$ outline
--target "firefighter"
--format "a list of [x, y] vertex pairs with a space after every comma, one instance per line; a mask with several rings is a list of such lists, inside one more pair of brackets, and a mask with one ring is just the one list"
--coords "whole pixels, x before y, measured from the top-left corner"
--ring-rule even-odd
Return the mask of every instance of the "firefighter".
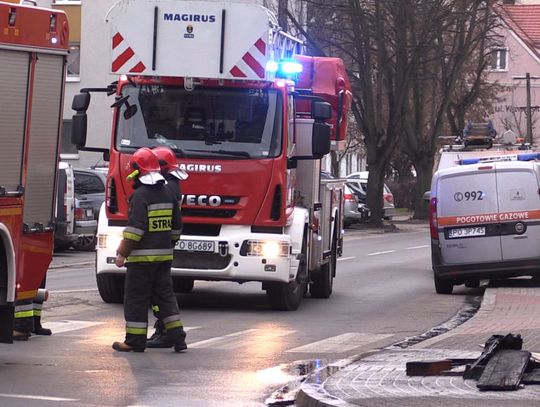
[[130, 173], [127, 179], [134, 179], [134, 193], [130, 196], [128, 222], [123, 232], [123, 239], [118, 248], [115, 264], [119, 267], [126, 266], [126, 273], [124, 303], [124, 314], [126, 322], [126, 334], [124, 342], [114, 342], [112, 348], [121, 352], [142, 352], [146, 349], [148, 312], [152, 300], [158, 304], [166, 335], [176, 353], [187, 349], [184, 332], [172, 286], [170, 271], [173, 254], [173, 246], [180, 235], [180, 218], [177, 200], [166, 187], [164, 178], [160, 173], [160, 166], [157, 157], [150, 149], [145, 147], [138, 150], [134, 153], [128, 165]]
[[[161, 173], [167, 182], [167, 187], [177, 199], [179, 208], [180, 208], [182, 197], [179, 181], [187, 179], [188, 175], [184, 170], [180, 169], [174, 152], [169, 147], [157, 147], [152, 150], [158, 158], [161, 169]], [[152, 308], [156, 321], [154, 325], [155, 331], [147, 342], [147, 347], [152, 348], [166, 348], [171, 346], [170, 341], [164, 333], [163, 324], [159, 312], [159, 306], [153, 303]]]
[[[13, 340], [18, 341], [27, 341], [31, 335], [31, 334], [48, 336], [52, 335], [52, 330], [45, 328], [41, 325], [41, 314], [44, 298], [38, 298], [40, 299], [18, 300], [15, 303], [15, 309], [13, 327]], [[40, 287], [41, 288], [45, 288], [45, 278]]]

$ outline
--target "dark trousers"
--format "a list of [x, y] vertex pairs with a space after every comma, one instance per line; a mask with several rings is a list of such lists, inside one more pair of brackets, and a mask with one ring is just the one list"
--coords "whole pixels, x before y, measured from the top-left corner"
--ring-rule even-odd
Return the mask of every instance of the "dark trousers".
[[154, 263], [127, 263], [127, 269], [125, 283], [124, 306], [124, 314], [126, 322], [126, 338], [125, 343], [136, 348], [145, 348], [146, 344], [148, 316], [148, 309], [152, 302], [159, 307], [160, 318], [165, 322], [165, 329], [170, 336], [179, 340], [183, 339], [183, 331], [178, 308], [172, 285], [172, 280], [170, 274], [171, 262], [158, 262]]
[[[41, 328], [41, 313], [43, 302], [43, 300], [38, 301], [29, 299], [25, 300], [19, 300], [15, 301], [15, 316], [14, 318], [13, 329], [21, 332], [30, 333], [35, 330]], [[44, 279], [39, 288], [45, 288], [46, 279]]]

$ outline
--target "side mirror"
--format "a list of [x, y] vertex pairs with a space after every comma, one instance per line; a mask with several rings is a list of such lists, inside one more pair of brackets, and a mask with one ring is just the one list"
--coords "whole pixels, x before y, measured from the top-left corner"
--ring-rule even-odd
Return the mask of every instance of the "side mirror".
[[318, 159], [322, 157], [330, 152], [330, 137], [331, 127], [325, 123], [319, 123], [315, 122], [313, 125], [312, 150], [313, 157]]
[[89, 106], [90, 102], [90, 93], [80, 93], [75, 95], [72, 102], [72, 109], [76, 111], [76, 115], [73, 115], [72, 122], [72, 132], [71, 137], [73, 145], [74, 144], [79, 148], [84, 147], [86, 143], [87, 133], [87, 114], [86, 112]]
[[81, 148], [86, 145], [87, 131], [87, 116], [86, 112], [77, 112], [72, 118], [72, 130], [71, 139], [73, 144], [77, 146], [77, 148]]
[[330, 119], [332, 116], [332, 109], [331, 105], [327, 102], [319, 101], [314, 101], [312, 105], [312, 116], [315, 120], [316, 121], [324, 121]]
[[76, 95], [75, 95], [72, 102], [72, 109], [78, 112], [86, 111], [88, 109], [90, 102], [90, 93], [80, 93]]
[[425, 191], [423, 195], [423, 200], [429, 202], [431, 197], [431, 192], [429, 191]]

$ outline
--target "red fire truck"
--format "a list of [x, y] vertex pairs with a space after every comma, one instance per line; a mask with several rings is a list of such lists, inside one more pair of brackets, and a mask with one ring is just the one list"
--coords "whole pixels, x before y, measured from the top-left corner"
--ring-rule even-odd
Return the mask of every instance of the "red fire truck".
[[65, 74], [65, 62], [68, 51], [68, 23], [64, 12], [29, 6], [0, 2], [0, 214], [0, 342], [12, 342], [12, 327], [15, 300], [30, 299], [46, 294], [39, 289], [52, 259], [53, 243], [56, 171], [58, 163]]
[[350, 84], [341, 59], [301, 56], [303, 42], [279, 29], [276, 17], [268, 10], [255, 4], [188, 1], [153, 0], [132, 2], [118, 1], [105, 18], [111, 29], [111, 72], [120, 75], [119, 80], [105, 88], [83, 89], [74, 99], [73, 142], [85, 148], [87, 113], [91, 92], [100, 91], [115, 95], [113, 127], [106, 202], [99, 219], [96, 273], [99, 291], [105, 302], [122, 302], [124, 271], [114, 265], [115, 253], [126, 221], [131, 187], [126, 166], [132, 153], [141, 147], [168, 146], [176, 152], [181, 166], [190, 175], [182, 184], [183, 234], [175, 249], [172, 273], [175, 291], [191, 292], [195, 280], [246, 282], [261, 282], [273, 309], [296, 310], [309, 287], [312, 297], [327, 298], [331, 295], [337, 259], [341, 254], [343, 183], [338, 180], [320, 180], [321, 158], [344, 143], [351, 98]]

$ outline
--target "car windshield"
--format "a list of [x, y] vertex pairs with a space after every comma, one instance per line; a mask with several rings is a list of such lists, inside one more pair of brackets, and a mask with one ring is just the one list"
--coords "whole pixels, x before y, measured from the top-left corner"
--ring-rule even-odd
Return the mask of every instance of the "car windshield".
[[281, 151], [281, 136], [282, 116], [281, 99], [276, 91], [267, 89], [229, 88], [198, 88], [188, 91], [181, 87], [174, 86], [148, 85], [136, 86], [126, 85], [122, 90], [122, 99], [117, 122], [116, 147], [121, 151], [131, 152], [134, 148], [162, 146], [167, 146], [176, 151], [178, 156], [193, 157], [218, 157], [236, 159], [256, 159], [277, 157]]

